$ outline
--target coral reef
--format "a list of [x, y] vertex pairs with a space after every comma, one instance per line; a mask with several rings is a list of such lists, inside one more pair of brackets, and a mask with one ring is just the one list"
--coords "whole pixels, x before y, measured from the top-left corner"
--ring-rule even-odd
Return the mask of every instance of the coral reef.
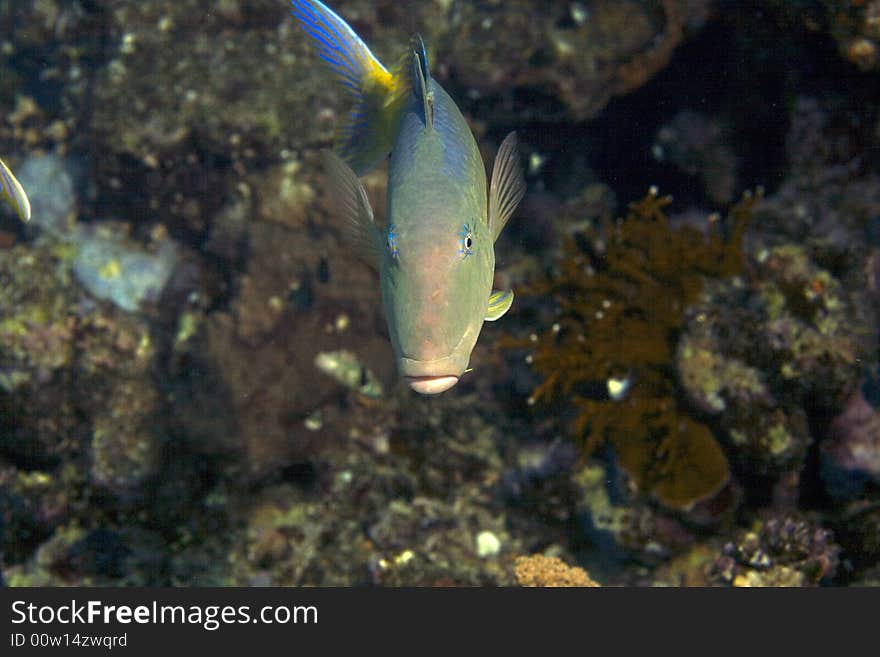
[[[673, 508], [687, 508], [716, 494], [728, 480], [727, 459], [707, 426], [692, 418], [679, 406], [670, 376], [676, 334], [682, 327], [684, 307], [697, 300], [704, 276], [727, 277], [739, 271], [743, 263], [742, 240], [754, 198], [748, 197], [730, 213], [730, 238], [724, 239], [717, 225], [707, 234], [686, 226], [673, 231], [663, 209], [671, 201], [652, 190], [644, 199], [631, 205], [629, 215], [621, 221], [607, 220], [589, 234], [570, 243], [558, 274], [534, 285], [528, 294], [552, 298], [560, 307], [553, 326], [542, 335], [511, 343], [534, 348], [528, 359], [543, 379], [530, 399], [547, 402], [561, 398], [570, 399], [577, 412], [572, 430], [590, 454], [607, 442], [613, 447], [617, 459], [641, 490]], [[636, 383], [619, 403], [590, 397], [588, 384], [626, 375]]]
[[[396, 381], [374, 273], [350, 256], [326, 194], [318, 151], [330, 143], [344, 104], [280, 0], [22, 0], [0, 4], [0, 152], [32, 199], [33, 220], [25, 225], [4, 207], [0, 213], [0, 581], [12, 585], [589, 585], [592, 576], [606, 585], [877, 585], [880, 580], [877, 341], [880, 300], [880, 208], [877, 2], [843, 0], [718, 2], [707, 0], [331, 2], [388, 64], [395, 61], [413, 30], [424, 34], [434, 74], [462, 107], [489, 162], [499, 134], [519, 130], [530, 191], [502, 239], [495, 287], [515, 289], [518, 299], [502, 326], [486, 326], [468, 373], [452, 393], [424, 400]], [[378, 218], [385, 214], [385, 172], [379, 169], [362, 180]], [[506, 330], [517, 350], [492, 348]], [[659, 190], [618, 211], [651, 184]], [[759, 184], [767, 193], [734, 200]]]
[[831, 32], [837, 41], [845, 58], [864, 70], [876, 69], [880, 61], [880, 2], [872, 0], [858, 2], [850, 0], [826, 0], [827, 10], [832, 19]]
[[689, 542], [692, 536], [674, 520], [661, 517], [648, 505], [637, 499], [631, 502], [612, 498], [606, 468], [596, 463], [586, 465], [575, 472], [572, 478], [580, 495], [574, 508], [581, 523], [580, 530], [605, 551], [627, 558], [634, 558], [643, 563], [657, 563]]
[[[526, 360], [537, 377], [530, 401], [539, 413], [572, 418], [567, 431], [583, 445], [585, 454], [603, 455], [602, 446], [611, 448], [606, 464], [586, 467], [576, 489], [584, 491], [579, 510], [589, 536], [646, 564], [672, 559], [657, 575], [661, 581], [706, 583], [702, 570], [711, 552], [693, 536], [694, 523], [734, 519], [729, 513], [742, 503], [741, 520], [748, 520], [751, 505], [771, 502], [781, 509], [797, 507], [806, 487], [817, 485], [816, 453], [826, 488], [836, 500], [860, 498], [868, 507], [877, 487], [873, 486], [874, 410], [857, 391], [864, 367], [876, 346], [876, 305], [868, 302], [872, 283], [872, 251], [861, 246], [877, 212], [875, 176], [863, 174], [851, 137], [835, 139], [825, 111], [816, 102], [797, 100], [787, 144], [791, 174], [773, 195], [747, 195], [725, 218], [693, 212], [667, 220], [665, 209], [671, 202], [655, 193], [631, 206], [628, 216], [618, 221], [599, 214], [573, 235], [550, 275], [530, 287], [534, 297], [526, 311], [530, 326], [551, 326], [528, 337], [505, 340], [505, 346], [527, 350]], [[738, 583], [788, 584], [829, 583], [838, 573], [830, 566], [814, 581], [788, 566], [785, 571], [744, 575]], [[626, 476], [618, 488], [646, 493], [666, 509], [652, 509], [614, 493], [614, 474], [620, 470]], [[867, 532], [846, 534], [855, 553], [871, 552]], [[707, 174], [712, 169], [705, 162], [694, 169]], [[848, 530], [861, 524], [839, 521]], [[577, 214], [578, 201], [565, 212]]]
[[[800, 100], [795, 104], [788, 146], [792, 174], [774, 195], [765, 198], [755, 209], [754, 225], [761, 227], [750, 236], [753, 254], [746, 277], [713, 284], [687, 312], [687, 324], [678, 346], [677, 369], [688, 398], [705, 413], [716, 416], [743, 470], [765, 475], [801, 472], [816, 427], [827, 425], [829, 418], [839, 414], [855, 391], [876, 340], [876, 308], [866, 299], [868, 251], [862, 247], [869, 218], [880, 209], [876, 199], [880, 186], [875, 177], [861, 178], [846, 140], [837, 140], [837, 150], [829, 150], [827, 118], [814, 101]], [[848, 425], [844, 415], [831, 432], [839, 437], [820, 446], [824, 454], [840, 454], [840, 429]], [[793, 242], [807, 234], [806, 245]]]
[[814, 585], [833, 578], [839, 565], [840, 548], [834, 541], [832, 532], [817, 525], [815, 521], [808, 518], [792, 516], [779, 516], [757, 522], [751, 529], [740, 533], [735, 540], [726, 544], [714, 565], [711, 576], [715, 581], [739, 587], [768, 586], [801, 586]]
[[[443, 32], [427, 42], [437, 44], [437, 58], [447, 62], [451, 73], [482, 102], [493, 108], [495, 114], [522, 122], [531, 118], [546, 120], [563, 112], [572, 119], [579, 120], [593, 116], [614, 96], [630, 92], [643, 84], [665, 65], [689, 28], [699, 26], [705, 18], [709, 3], [662, 0], [656, 9], [646, 10], [637, 3], [602, 1], [587, 3], [554, 2], [544, 3], [536, 14], [535, 2], [527, 1], [505, 5], [504, 10], [479, 3], [464, 3], [452, 7], [451, 15], [430, 24], [454, 27], [454, 32]], [[512, 82], [517, 91], [511, 108], [498, 101], [508, 94]]]
[[473, 411], [475, 397], [465, 394], [448, 408], [439, 409], [398, 387], [405, 396], [393, 398], [382, 408], [370, 402], [355, 406], [342, 416], [339, 407], [325, 413], [326, 423], [347, 428], [348, 439], [327, 444], [316, 463], [323, 483], [309, 484], [307, 475], [302, 482], [266, 487], [256, 499], [239, 501], [232, 513], [246, 523], [246, 529], [230, 546], [231, 581], [241, 584], [267, 583], [290, 585], [367, 583], [389, 585], [465, 585], [514, 583], [505, 561], [526, 549], [521, 538], [511, 535], [504, 513], [494, 505], [494, 476], [501, 463], [496, 448], [500, 430]]
[[[53, 147], [93, 154], [87, 175], [93, 186], [89, 209], [121, 214], [132, 201], [160, 216], [171, 231], [204, 238], [217, 214], [253, 170], [268, 178], [298, 162], [300, 153], [330, 144], [341, 100], [291, 19], [285, 3], [274, 0], [232, 1], [208, 11], [200, 0], [168, 0], [72, 3], [49, 0], [0, 7], [0, 32], [10, 35], [5, 43], [0, 102], [17, 105], [0, 132], [33, 149]], [[341, 0], [333, 7], [350, 20], [386, 63], [396, 61], [411, 31], [420, 31], [431, 49], [434, 75], [464, 103], [480, 132], [487, 116], [520, 123], [551, 118], [582, 120], [596, 115], [613, 97], [636, 89], [664, 67], [687, 31], [705, 21], [709, 0], [664, 0], [655, 7], [637, 2], [550, 3], [520, 0], [506, 4], [430, 2], [399, 5], [358, 0]], [[55, 85], [49, 98], [35, 98], [21, 81], [40, 68], [50, 71]], [[289, 190], [261, 200], [261, 211], [287, 221], [278, 203], [289, 205]], [[41, 45], [52, 42], [51, 54]]]
[[754, 287], [733, 282], [718, 283], [706, 294], [706, 301], [691, 306], [677, 356], [678, 367], [687, 396], [705, 412], [718, 415], [719, 422], [736, 449], [734, 453], [747, 469], [764, 474], [778, 474], [786, 470], [800, 470], [811, 439], [807, 414], [821, 413], [838, 407], [858, 379], [865, 342], [861, 332], [866, 328], [853, 321], [855, 313], [837, 279], [810, 263], [800, 246], [785, 245], [760, 254], [752, 272]]
[[148, 253], [121, 240], [119, 227], [103, 225], [95, 229], [81, 228], [71, 237], [76, 245], [77, 252], [72, 265], [73, 272], [79, 283], [97, 298], [109, 300], [125, 311], [136, 312], [149, 303], [156, 304], [172, 275], [179, 258], [174, 243], [166, 239], [156, 246], [155, 253]]
[[[151, 374], [155, 350], [148, 324], [143, 320], [95, 303], [74, 283], [70, 268], [70, 247], [45, 240], [35, 247], [19, 246], [0, 251], [0, 386], [0, 460], [10, 512], [0, 551], [20, 559], [32, 542], [50, 534], [57, 525], [79, 521], [89, 527], [88, 500], [94, 495], [122, 500], [140, 496], [146, 483], [158, 468], [162, 438], [160, 417], [161, 401]], [[19, 512], [30, 509], [26, 520]]]
[[859, 390], [844, 406], [842, 412], [832, 420], [828, 428], [828, 438], [821, 444], [822, 474], [830, 493], [837, 498], [846, 498], [860, 493], [869, 480], [880, 483], [880, 413], [867, 401]]
[[761, 2], [762, 10], [768, 13], [775, 20], [789, 27], [791, 31], [798, 30], [826, 33], [836, 41], [838, 51], [841, 57], [863, 71], [874, 70], [880, 61], [880, 4], [875, 0], [822, 0], [816, 1], [766, 0]]
[[[336, 428], [325, 422], [319, 427], [307, 419], [326, 406], [333, 406], [346, 389], [344, 384], [323, 373], [315, 357], [344, 351], [356, 355], [363, 368], [356, 371], [358, 386], [371, 396], [390, 386], [393, 364], [387, 339], [376, 330], [382, 324], [378, 286], [372, 271], [360, 264], [351, 266], [349, 253], [342, 246], [334, 228], [327, 225], [326, 199], [315, 192], [316, 200], [308, 213], [309, 220], [294, 227], [276, 222], [250, 220], [245, 233], [249, 254], [247, 269], [238, 279], [230, 307], [209, 314], [177, 356], [187, 361], [187, 370], [177, 382], [176, 414], [182, 431], [209, 452], [234, 450], [242, 453], [244, 469], [259, 477], [300, 460], [311, 448], [332, 436]], [[205, 403], [213, 403], [217, 410], [208, 421], [198, 410]], [[254, 192], [258, 198], [264, 196], [260, 186]]]
[[876, 573], [876, 565], [880, 557], [880, 508], [874, 495], [873, 500], [864, 499], [849, 503], [836, 514], [832, 526], [836, 539], [840, 545], [842, 557], [851, 572], [858, 573], [874, 568]]
[[581, 568], [569, 566], [557, 557], [550, 557], [537, 554], [530, 556], [521, 556], [516, 558], [515, 567], [517, 581], [520, 586], [529, 587], [599, 587], [597, 583], [591, 579], [588, 573]]
[[735, 155], [727, 144], [722, 126], [702, 114], [689, 110], [683, 110], [658, 131], [652, 149], [652, 153], [656, 159], [671, 162], [690, 175], [701, 177], [708, 196], [714, 204], [728, 203], [733, 199], [737, 184]]

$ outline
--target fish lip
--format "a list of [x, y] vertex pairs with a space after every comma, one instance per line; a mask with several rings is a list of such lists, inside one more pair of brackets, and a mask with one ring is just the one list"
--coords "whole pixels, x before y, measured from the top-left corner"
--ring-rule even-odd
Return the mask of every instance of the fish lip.
[[439, 358], [429, 359], [424, 359], [413, 358], [403, 353], [398, 357], [398, 368], [401, 376], [412, 389], [423, 394], [435, 394], [447, 390], [456, 384], [468, 366], [470, 353], [459, 349], [468, 336], [464, 335], [455, 348], [446, 355]]
[[459, 376], [451, 374], [445, 374], [443, 375], [417, 376], [409, 376], [405, 375], [403, 378], [413, 390], [422, 394], [438, 394], [447, 390], [455, 385], [459, 380]]
[[452, 376], [459, 377], [467, 367], [467, 359], [463, 359], [459, 356], [454, 354], [437, 359], [425, 360], [411, 358], [403, 356], [398, 359], [399, 371], [404, 378], [419, 378], [445, 376]]
[[451, 376], [460, 377], [468, 367], [470, 353], [462, 353], [461, 347], [467, 336], [463, 336], [457, 345], [444, 356], [438, 358], [426, 359], [414, 358], [404, 352], [398, 356], [398, 368], [402, 377], [420, 377]]

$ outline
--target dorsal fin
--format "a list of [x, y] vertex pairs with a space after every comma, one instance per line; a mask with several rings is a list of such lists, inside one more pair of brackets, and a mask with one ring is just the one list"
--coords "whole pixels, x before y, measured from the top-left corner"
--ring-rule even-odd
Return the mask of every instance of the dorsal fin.
[[417, 100], [420, 100], [423, 111], [423, 117], [426, 128], [433, 128], [433, 120], [434, 96], [431, 86], [431, 80], [426, 49], [421, 36], [417, 32], [411, 39], [413, 74], [413, 92]]

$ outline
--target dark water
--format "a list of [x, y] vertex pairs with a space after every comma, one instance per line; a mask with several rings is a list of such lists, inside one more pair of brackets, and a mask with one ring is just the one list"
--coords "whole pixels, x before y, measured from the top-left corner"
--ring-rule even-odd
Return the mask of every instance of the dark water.
[[[873, 585], [880, 574], [880, 399], [877, 328], [880, 287], [880, 2], [677, 1], [337, 2], [331, 4], [389, 67], [404, 53], [413, 30], [424, 36], [433, 77], [462, 109], [489, 172], [505, 134], [515, 129], [528, 192], [496, 243], [495, 287], [516, 292], [506, 316], [486, 325], [458, 384], [437, 396], [419, 395], [398, 377], [376, 273], [354, 257], [320, 158], [351, 107], [283, 0], [229, 1], [0, 0], [0, 154], [29, 197], [33, 219], [24, 225], [5, 204], [0, 210], [0, 569], [8, 585], [505, 585], [583, 581], [586, 576], [531, 557], [543, 553], [610, 585], [822, 586]], [[385, 226], [387, 166], [361, 178], [380, 226]]]

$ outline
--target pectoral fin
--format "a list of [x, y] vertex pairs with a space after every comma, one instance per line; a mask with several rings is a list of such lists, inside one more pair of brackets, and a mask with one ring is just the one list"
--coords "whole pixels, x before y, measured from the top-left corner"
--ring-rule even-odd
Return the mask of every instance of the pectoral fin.
[[489, 225], [495, 241], [507, 222], [525, 193], [525, 182], [518, 158], [516, 133], [510, 132], [502, 143], [495, 158], [489, 192], [489, 210], [488, 217]]
[[494, 290], [490, 296], [485, 321], [494, 321], [502, 317], [511, 306], [514, 298], [514, 294], [512, 290]]
[[28, 198], [24, 190], [19, 182], [5, 164], [0, 159], [0, 201], [4, 201], [15, 211], [19, 218], [25, 221], [29, 221], [31, 214], [31, 210]]
[[338, 213], [342, 219], [347, 240], [360, 258], [378, 271], [380, 248], [380, 236], [374, 223], [373, 214], [366, 192], [352, 169], [337, 155], [330, 151], [324, 151], [324, 159], [331, 194], [334, 199]]

